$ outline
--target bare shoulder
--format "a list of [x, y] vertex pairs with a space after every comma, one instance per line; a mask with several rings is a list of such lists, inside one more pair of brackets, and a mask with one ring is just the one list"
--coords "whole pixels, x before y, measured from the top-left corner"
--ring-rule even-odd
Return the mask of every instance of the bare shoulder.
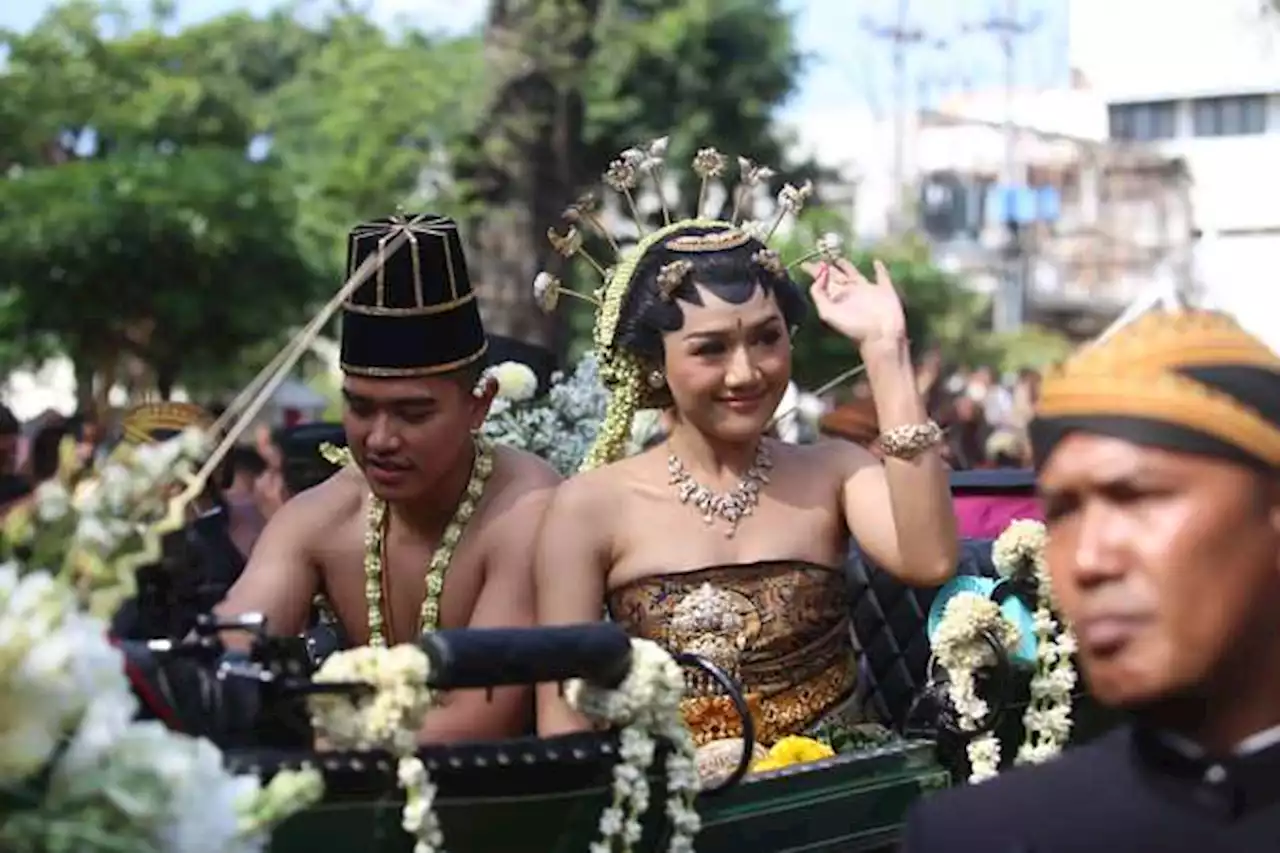
[[652, 451], [646, 452], [577, 474], [564, 481], [556, 491], [553, 507], [553, 512], [570, 514], [581, 519], [592, 519], [601, 523], [614, 517], [630, 487], [643, 477], [644, 470], [652, 465], [651, 460], [647, 458]]
[[788, 453], [794, 454], [798, 462], [825, 471], [836, 473], [843, 477], [847, 477], [859, 470], [871, 466], [879, 466], [879, 460], [869, 450], [854, 442], [841, 439], [823, 437], [814, 443], [803, 445], [786, 445]]
[[542, 459], [531, 453], [510, 447], [499, 446], [494, 449], [494, 465], [488, 492], [493, 496], [490, 511], [494, 516], [501, 518], [529, 504], [545, 504], [562, 480], [558, 472]]
[[363, 477], [357, 469], [348, 467], [321, 483], [298, 494], [285, 503], [268, 524], [268, 531], [272, 528], [287, 530], [291, 535], [303, 536], [317, 545], [322, 545], [332, 531], [340, 530], [343, 524], [361, 512], [367, 488]]

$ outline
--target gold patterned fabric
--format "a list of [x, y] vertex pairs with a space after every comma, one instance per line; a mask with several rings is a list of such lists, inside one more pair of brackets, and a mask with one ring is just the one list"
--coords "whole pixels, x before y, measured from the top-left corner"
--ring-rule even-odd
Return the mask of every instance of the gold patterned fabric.
[[[857, 666], [849, 618], [845, 580], [839, 569], [788, 561], [717, 567], [641, 579], [610, 591], [608, 598], [609, 615], [634, 636], [651, 639], [671, 651], [696, 653], [721, 667], [741, 685], [754, 719], [758, 740], [769, 745], [785, 735], [802, 733], [827, 715], [843, 708], [855, 693]], [[687, 674], [688, 694], [681, 709], [698, 745], [742, 736], [741, 722], [730, 700], [711, 680], [692, 670]]]
[[1112, 338], [1083, 350], [1044, 379], [1030, 433], [1037, 464], [1041, 465], [1069, 432], [1080, 431], [1108, 435], [1136, 443], [1175, 451], [1216, 456], [1267, 469], [1280, 468], [1280, 357], [1225, 313], [1186, 309], [1174, 311], [1152, 311], [1115, 334]]

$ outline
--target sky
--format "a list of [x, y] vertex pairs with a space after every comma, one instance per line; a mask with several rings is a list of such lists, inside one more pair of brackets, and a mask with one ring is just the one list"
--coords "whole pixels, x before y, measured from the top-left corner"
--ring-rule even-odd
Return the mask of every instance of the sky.
[[[1017, 5], [1019, 19], [1040, 18], [1038, 30], [1020, 40], [1015, 74], [1020, 86], [1040, 87], [1062, 82], [1067, 76], [1067, 0], [855, 0], [783, 0], [796, 16], [798, 44], [809, 58], [796, 95], [784, 108], [782, 117], [799, 125], [815, 147], [823, 148], [831, 141], [820, 138], [840, 131], [820, 131], [819, 126], [854, 126], [870, 113], [884, 115], [893, 105], [894, 83], [889, 42], [869, 35], [867, 25], [883, 27], [895, 25], [900, 7], [907, 7], [907, 28], [922, 30], [930, 42], [947, 42], [945, 49], [929, 45], [910, 50], [908, 96], [930, 100], [971, 87], [986, 88], [1004, 85], [1004, 61], [994, 36], [967, 30]], [[390, 23], [400, 14], [424, 29], [464, 32], [481, 24], [487, 0], [364, 0], [374, 17]], [[177, 0], [179, 23], [195, 22], [235, 9], [267, 10], [274, 0]], [[52, 4], [54, 0], [0, 0], [0, 27], [30, 28]], [[146, 0], [125, 0], [142, 11], [148, 7]]]

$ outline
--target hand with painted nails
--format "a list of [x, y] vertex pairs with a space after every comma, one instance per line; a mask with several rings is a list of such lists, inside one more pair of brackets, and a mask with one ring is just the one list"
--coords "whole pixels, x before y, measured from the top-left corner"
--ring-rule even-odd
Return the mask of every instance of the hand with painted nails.
[[903, 306], [884, 264], [878, 260], [874, 261], [875, 283], [871, 282], [847, 260], [841, 259], [833, 263], [804, 264], [804, 268], [814, 279], [811, 294], [819, 316], [827, 325], [860, 345], [873, 341], [903, 339], [907, 333]]

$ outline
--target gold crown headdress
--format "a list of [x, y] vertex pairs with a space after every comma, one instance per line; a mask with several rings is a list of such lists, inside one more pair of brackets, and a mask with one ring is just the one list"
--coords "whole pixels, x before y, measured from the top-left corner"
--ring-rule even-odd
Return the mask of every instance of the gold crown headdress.
[[[627, 148], [613, 161], [603, 175], [603, 183], [622, 197], [640, 234], [635, 245], [625, 250], [603, 217], [598, 197], [591, 193], [581, 197], [562, 214], [568, 226], [564, 234], [551, 229], [547, 235], [553, 247], [563, 258], [583, 257], [602, 279], [602, 286], [589, 295], [564, 288], [560, 280], [544, 271], [534, 281], [535, 300], [544, 311], [554, 310], [562, 294], [590, 302], [597, 307], [593, 338], [601, 376], [611, 392], [605, 420], [581, 467], [586, 471], [620, 458], [629, 440], [632, 422], [645, 392], [641, 366], [634, 356], [619, 349], [615, 342], [621, 310], [637, 268], [650, 250], [659, 245], [681, 253], [718, 252], [746, 245], [752, 238], [767, 244], [786, 216], [799, 214], [814, 191], [808, 180], [800, 188], [787, 183], [777, 195], [777, 209], [770, 224], [740, 221], [750, 194], [774, 176], [774, 170], [739, 156], [739, 180], [732, 192], [733, 210], [728, 220], [704, 218], [703, 211], [711, 185], [725, 177], [728, 159], [714, 148], [701, 148], [693, 159], [692, 168], [700, 183], [697, 205], [691, 218], [674, 220], [663, 189], [667, 143], [665, 136], [642, 147]], [[812, 251], [785, 265], [775, 250], [760, 250], [753, 255], [754, 262], [773, 275], [781, 275], [798, 264], [819, 256], [833, 262], [840, 254], [839, 239], [826, 234]], [[688, 260], [675, 260], [659, 270], [660, 297], [670, 301], [693, 267]], [[637, 205], [637, 192], [646, 177], [651, 183], [659, 201], [663, 225], [650, 231]], [[615, 255], [614, 264], [604, 264], [585, 249], [582, 226], [600, 235]], [[707, 235], [680, 234], [690, 228], [709, 229]]]

